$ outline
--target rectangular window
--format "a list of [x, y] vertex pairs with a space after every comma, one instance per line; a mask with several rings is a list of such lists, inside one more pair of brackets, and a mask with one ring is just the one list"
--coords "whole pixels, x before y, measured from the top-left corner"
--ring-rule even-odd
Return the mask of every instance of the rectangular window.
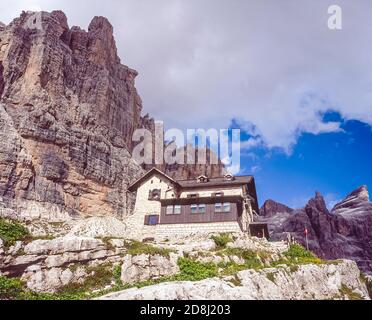
[[223, 212], [227, 213], [231, 212], [231, 204], [229, 203], [224, 203], [223, 206]]
[[181, 214], [181, 205], [175, 205], [174, 208], [174, 214]]
[[198, 212], [198, 205], [196, 204], [192, 204], [190, 207], [192, 215], [193, 214], [199, 213]]
[[173, 205], [168, 205], [166, 209], [166, 214], [169, 215], [173, 214], [173, 209], [174, 209]]
[[216, 203], [215, 206], [215, 212], [222, 212], [222, 203]]
[[157, 225], [158, 223], [158, 217], [157, 215], [153, 215], [149, 217], [149, 225]]
[[204, 214], [206, 211], [206, 206], [205, 204], [201, 204], [197, 205], [198, 204], [194, 204], [190, 206], [191, 209], [191, 213], [194, 214], [199, 214], [197, 213]]
[[198, 211], [200, 213], [205, 213], [206, 211], [206, 205], [204, 204], [199, 204]]
[[169, 215], [177, 214], [181, 214], [181, 205], [168, 205], [166, 208], [166, 214]]
[[223, 197], [224, 195], [224, 193], [222, 192], [216, 192], [218, 193], [213, 193], [212, 196], [215, 197]]
[[145, 218], [144, 224], [147, 225], [157, 225], [159, 221], [159, 216], [157, 215], [146, 215]]

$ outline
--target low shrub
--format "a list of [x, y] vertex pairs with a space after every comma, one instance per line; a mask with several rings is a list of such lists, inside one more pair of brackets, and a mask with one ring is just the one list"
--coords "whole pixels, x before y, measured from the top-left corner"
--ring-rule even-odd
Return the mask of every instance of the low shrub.
[[180, 273], [174, 277], [176, 280], [185, 281], [197, 281], [218, 276], [218, 270], [217, 266], [213, 263], [204, 263], [200, 262], [187, 258], [178, 258], [178, 264], [180, 269]]
[[226, 248], [227, 243], [234, 241], [229, 233], [221, 233], [223, 234], [215, 235], [211, 236], [211, 238], [215, 243], [218, 249], [221, 249]]
[[284, 256], [287, 258], [290, 263], [301, 264], [309, 264], [307, 263], [321, 264], [323, 261], [319, 258], [313, 253], [307, 250], [303, 247], [302, 246], [297, 244], [294, 244], [290, 246], [290, 247], [285, 253], [284, 251]]

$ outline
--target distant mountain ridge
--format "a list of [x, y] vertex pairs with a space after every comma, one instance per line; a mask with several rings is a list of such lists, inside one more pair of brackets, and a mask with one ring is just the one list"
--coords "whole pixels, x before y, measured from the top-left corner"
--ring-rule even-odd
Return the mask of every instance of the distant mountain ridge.
[[318, 191], [314, 198], [310, 199], [306, 206], [300, 209], [292, 209], [280, 203], [270, 200], [266, 201], [260, 211], [260, 215], [258, 219], [268, 223], [271, 239], [276, 240], [286, 240], [289, 232], [299, 243], [306, 245], [304, 229], [308, 229], [308, 239], [309, 249], [313, 251], [321, 257], [328, 259], [339, 259], [344, 258], [356, 261], [361, 270], [372, 275], [372, 204], [369, 200], [369, 195], [367, 186], [362, 186], [352, 192], [343, 200], [335, 205], [331, 212], [327, 208], [323, 197]]

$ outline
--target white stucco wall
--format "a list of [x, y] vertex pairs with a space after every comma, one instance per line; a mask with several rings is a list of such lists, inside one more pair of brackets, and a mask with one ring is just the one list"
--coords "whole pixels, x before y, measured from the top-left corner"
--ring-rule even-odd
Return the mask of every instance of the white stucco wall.
[[[165, 225], [150, 226], [144, 225], [144, 220], [146, 215], [161, 215], [161, 205], [159, 201], [149, 200], [149, 190], [161, 189], [161, 199], [173, 198], [175, 193], [171, 182], [160, 174], [154, 173], [154, 175], [146, 179], [138, 188], [136, 194], [136, 201], [133, 214], [125, 221], [128, 232], [128, 238], [143, 240], [144, 238], [163, 237], [168, 233], [169, 235], [184, 234], [196, 232], [236, 232], [241, 230], [238, 222], [204, 223], [195, 224], [193, 223], [187, 224]], [[224, 187], [218, 187], [188, 190], [181, 193], [181, 198], [186, 198], [190, 194], [198, 193], [200, 197], [211, 197], [213, 193], [219, 192], [223, 192], [225, 196], [243, 195], [243, 190], [242, 186], [233, 186], [228, 188]], [[245, 227], [250, 221], [250, 213], [243, 209], [243, 215], [241, 221]]]

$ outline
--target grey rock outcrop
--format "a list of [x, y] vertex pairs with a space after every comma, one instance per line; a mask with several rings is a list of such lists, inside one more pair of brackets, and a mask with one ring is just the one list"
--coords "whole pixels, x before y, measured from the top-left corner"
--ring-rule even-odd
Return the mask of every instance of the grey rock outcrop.
[[162, 277], [167, 276], [173, 275], [179, 272], [179, 268], [177, 264], [177, 260], [178, 256], [172, 253], [167, 257], [160, 255], [151, 255], [147, 254], [137, 255], [126, 255], [123, 262], [121, 275], [121, 279], [124, 284], [130, 284], [146, 280], [155, 279]]
[[99, 239], [84, 237], [79, 237], [67, 236], [50, 240], [35, 240], [27, 244], [19, 242], [6, 250], [2, 250], [0, 268], [1, 272], [7, 276], [16, 277], [32, 276], [34, 280], [55, 275], [56, 269], [50, 275], [49, 270], [58, 268], [62, 272], [71, 265], [80, 264], [99, 263], [97, 264], [120, 262], [122, 254], [126, 251], [123, 240], [117, 239], [112, 239], [109, 244]]
[[246, 270], [239, 272], [234, 280], [240, 283], [237, 285], [233, 284], [230, 278], [220, 279], [216, 278], [195, 282], [170, 282], [138, 289], [134, 288], [106, 295], [98, 299], [105, 300], [221, 300], [301, 300], [324, 299], [349, 299], [351, 293], [361, 299], [369, 299], [366, 286], [359, 279], [359, 269], [353, 261], [343, 261], [336, 265], [307, 265], [299, 266], [298, 270], [292, 272], [289, 267], [266, 269], [260, 271]]

